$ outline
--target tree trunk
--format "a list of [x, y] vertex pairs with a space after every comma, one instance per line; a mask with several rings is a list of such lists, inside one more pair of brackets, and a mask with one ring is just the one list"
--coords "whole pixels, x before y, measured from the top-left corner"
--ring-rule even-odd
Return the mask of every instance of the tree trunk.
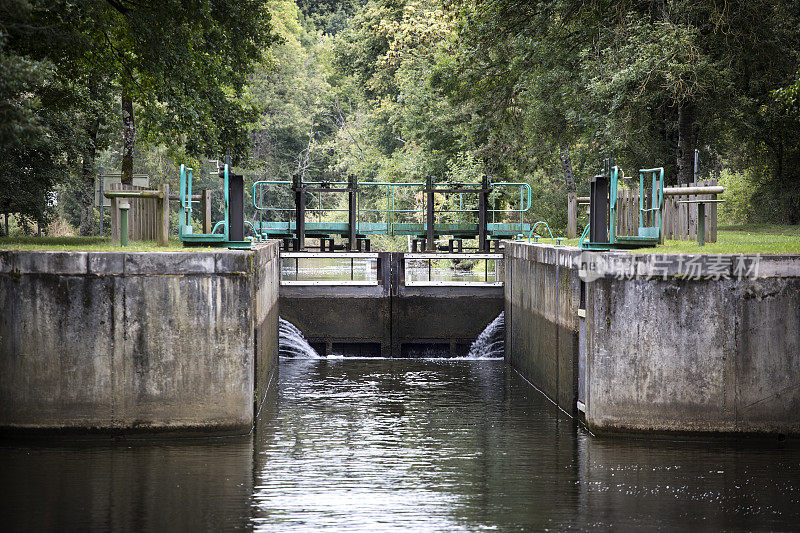
[[695, 111], [695, 107], [693, 103], [685, 102], [681, 102], [678, 108], [678, 140], [676, 152], [677, 183], [692, 183], [694, 178], [694, 153], [697, 141], [696, 136]]
[[122, 97], [123, 142], [121, 177], [122, 184], [132, 185], [133, 175], [133, 163], [136, 133], [135, 128], [133, 109], [133, 103], [127, 89], [123, 88]]
[[657, 2], [659, 14], [662, 22], [666, 23], [670, 23], [669, 9], [667, 4], [665, 0], [658, 0]]
[[[94, 235], [94, 195], [95, 173], [96, 144], [99, 127], [99, 119], [95, 117], [89, 126], [88, 131], [88, 142], [84, 149], [81, 173], [81, 182], [83, 185], [83, 192], [81, 200], [81, 212], [80, 235], [85, 236]], [[102, 191], [100, 191], [101, 197], [102, 203]]]
[[570, 154], [565, 150], [561, 150], [560, 155], [563, 170], [568, 193], [572, 193], [576, 191], [576, 188]]

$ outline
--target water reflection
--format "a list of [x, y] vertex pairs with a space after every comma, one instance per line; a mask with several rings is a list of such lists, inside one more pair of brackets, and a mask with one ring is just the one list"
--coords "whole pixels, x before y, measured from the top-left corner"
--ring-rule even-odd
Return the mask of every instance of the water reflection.
[[592, 438], [500, 361], [427, 361], [359, 360], [284, 361], [277, 410], [262, 431], [256, 465], [254, 525], [259, 530], [345, 529], [510, 530], [619, 527], [626, 528], [673, 528], [694, 526], [727, 529], [780, 529], [795, 526], [799, 518], [800, 452], [770, 444], [744, 445]]
[[0, 449], [0, 481], [3, 487], [0, 509], [4, 531], [172, 531], [225, 530], [248, 526], [252, 490], [253, 439], [241, 438], [158, 441], [132, 441], [127, 443], [65, 442], [53, 445], [8, 443]]
[[275, 531], [334, 529], [355, 531], [398, 530], [476, 531], [481, 530], [688, 528], [741, 530], [794, 528], [800, 521], [800, 451], [775, 444], [704, 443], [592, 438], [506, 366], [498, 360], [405, 360], [299, 359], [281, 361], [279, 386], [266, 404], [254, 438], [106, 443], [8, 444], [0, 449], [0, 478], [5, 489], [0, 508], [6, 530], [223, 530], [235, 528]]

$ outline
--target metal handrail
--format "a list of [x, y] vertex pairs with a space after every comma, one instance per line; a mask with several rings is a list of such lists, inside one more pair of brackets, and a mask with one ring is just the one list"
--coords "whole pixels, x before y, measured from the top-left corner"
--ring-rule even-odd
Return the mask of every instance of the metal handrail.
[[[503, 286], [503, 281], [498, 280], [500, 273], [498, 263], [504, 259], [504, 254], [490, 253], [469, 254], [459, 253], [421, 253], [412, 252], [403, 254], [403, 262], [406, 275], [404, 282], [405, 286], [412, 287], [442, 286], [475, 287], [496, 287]], [[467, 281], [456, 281], [432, 280], [431, 262], [447, 259], [475, 259], [484, 261], [484, 281], [471, 280]], [[412, 261], [424, 261], [428, 263], [427, 280], [412, 280], [407, 277], [407, 268]], [[496, 261], [493, 273], [494, 280], [489, 282], [489, 261]]]
[[[193, 169], [182, 164], [180, 168], [179, 195], [179, 237], [187, 236], [193, 234], [193, 230], [191, 225], [192, 203], [192, 191]], [[225, 164], [223, 169], [224, 215], [226, 221], [230, 210], [229, 185], [229, 165]], [[224, 220], [215, 224], [212, 235], [221, 223], [224, 229], [224, 240], [229, 242], [229, 231], [227, 225]]]
[[[211, 234], [217, 234], [217, 229], [222, 226], [223, 232], [227, 234], [227, 221], [222, 220], [217, 222], [212, 229]], [[260, 237], [253, 224], [249, 221], [245, 219], [244, 223], [247, 227], [248, 225], [255, 236], [260, 239]]]
[[590, 224], [587, 224], [585, 227], [579, 240], [579, 246], [582, 248], [586, 239], [587, 235], [589, 232]]
[[535, 223], [531, 229], [528, 234], [528, 243], [530, 243], [531, 237], [536, 228], [541, 224], [545, 226], [549, 234], [551, 239], [555, 239], [551, 231], [548, 224], [544, 221], [539, 221]]
[[[360, 221], [361, 214], [376, 213], [386, 214], [385, 219], [377, 222], [391, 223], [394, 215], [408, 216], [410, 214], [425, 214], [425, 208], [413, 209], [397, 209], [395, 190], [399, 188], [424, 187], [426, 183], [418, 182], [399, 183], [391, 182], [361, 182], [358, 187], [385, 187], [386, 208], [362, 208], [357, 205], [357, 215]], [[503, 209], [488, 208], [487, 212], [493, 214], [493, 220], [496, 213], [520, 213], [520, 223], [522, 223], [523, 213], [528, 212], [532, 204], [532, 190], [528, 183], [498, 182], [492, 187], [518, 187], [520, 191], [520, 204], [519, 208]], [[258, 180], [253, 185], [252, 193], [253, 205], [257, 211], [269, 210], [279, 212], [294, 212], [294, 207], [262, 206], [260, 193], [265, 185], [291, 185], [292, 181], [284, 180]], [[478, 213], [479, 209], [441, 209], [434, 212], [438, 214], [449, 213], [453, 214]], [[317, 213], [332, 212], [348, 212], [344, 209], [328, 208], [308, 208], [308, 212]], [[303, 184], [308, 185], [319, 185], [323, 184], [335, 186], [347, 185], [347, 182], [340, 182], [310, 181]], [[461, 186], [481, 186], [481, 183], [466, 183]], [[437, 194], [447, 194], [447, 190], [437, 192]], [[463, 193], [457, 193], [461, 196], [463, 205]], [[494, 188], [491, 194], [495, 194]]]

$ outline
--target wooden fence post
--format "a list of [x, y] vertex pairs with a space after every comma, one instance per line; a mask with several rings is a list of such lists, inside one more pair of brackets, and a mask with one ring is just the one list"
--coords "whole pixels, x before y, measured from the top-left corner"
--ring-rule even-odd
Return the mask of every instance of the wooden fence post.
[[202, 232], [205, 234], [210, 234], [212, 230], [211, 221], [211, 191], [207, 189], [201, 190], [201, 202], [202, 224]]
[[578, 207], [577, 202], [577, 194], [573, 192], [568, 194], [568, 216], [567, 237], [571, 239], [577, 237], [577, 211]]
[[169, 183], [163, 183], [160, 187], [161, 197], [156, 203], [158, 215], [158, 240], [159, 246], [168, 246], [169, 242], [170, 210], [169, 212]]
[[[718, 208], [718, 204], [712, 203], [707, 210], [709, 214], [710, 223], [709, 226], [709, 242], [717, 242]], [[713, 179], [708, 181], [709, 186], [714, 186], [718, 185], [717, 180]], [[713, 200], [717, 200], [719, 195], [713, 194], [709, 196]]]
[[[117, 198], [113, 197], [110, 202], [111, 204], [110, 208], [111, 212], [111, 236], [112, 240], [117, 241], [120, 239], [120, 218], [118, 205], [119, 203]], [[121, 188], [120, 184], [109, 184], [109, 190], [117, 190]]]

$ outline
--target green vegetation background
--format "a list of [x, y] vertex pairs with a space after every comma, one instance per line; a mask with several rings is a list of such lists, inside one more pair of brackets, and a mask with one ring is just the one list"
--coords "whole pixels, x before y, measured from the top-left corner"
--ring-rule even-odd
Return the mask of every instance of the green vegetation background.
[[[587, 3], [576, 0], [279, 0], [224, 3], [231, 15], [186, 12], [177, 1], [160, 3], [161, 22], [146, 18], [138, 4], [123, 2], [125, 14], [81, 1], [60, 7], [102, 15], [96, 25], [61, 27], [59, 37], [42, 50], [24, 28], [53, 20], [37, 18], [42, 9], [58, 10], [60, 2], [9, 0], [1, 9], [5, 23], [0, 31], [2, 123], [0, 146], [7, 155], [0, 167], [0, 214], [13, 212], [9, 229], [15, 234], [34, 233], [37, 220], [54, 235], [69, 235], [84, 229], [87, 147], [97, 150], [90, 171], [119, 172], [123, 151], [120, 94], [133, 90], [138, 129], [133, 172], [148, 174], [154, 187], [165, 181], [177, 189], [177, 169], [182, 162], [197, 168], [195, 188], [220, 189], [216, 162], [229, 154], [247, 181], [248, 218], [255, 218], [250, 189], [254, 180], [340, 180], [353, 173], [360, 181], [421, 181], [427, 176], [454, 183], [475, 182], [486, 173], [494, 181], [521, 181], [533, 187], [533, 203], [525, 221], [546, 220], [558, 235], [565, 233], [567, 193], [588, 194], [587, 179], [612, 150], [628, 174], [641, 167], [665, 166], [668, 184], [690, 182], [694, 149], [701, 151], [700, 179], [717, 179], [727, 190], [720, 211], [720, 224], [800, 224], [800, 77], [800, 5], [762, 1], [723, 4], [690, 1]], [[131, 57], [127, 63], [102, 55], [104, 63], [88, 64], [85, 46], [104, 38]], [[518, 196], [511, 190], [494, 198], [497, 221], [517, 220]], [[287, 187], [264, 187], [263, 203], [278, 209], [292, 206]], [[171, 40], [159, 41], [175, 21], [173, 10], [185, 19], [189, 45]], [[386, 208], [387, 200], [380, 189], [361, 193], [362, 207]], [[343, 208], [344, 198], [311, 196], [308, 207]], [[421, 209], [422, 198], [400, 194], [395, 207]], [[436, 198], [439, 208], [456, 208], [458, 197]], [[405, 247], [404, 239], [379, 238], [386, 248]], [[443, 215], [442, 221], [471, 220], [474, 213]], [[254, 45], [249, 48], [225, 50], [232, 38]], [[264, 219], [286, 219], [286, 211], [264, 210]], [[345, 212], [328, 212], [320, 220], [344, 221]], [[221, 219], [221, 194], [216, 197], [211, 218]], [[58, 192], [57, 206], [47, 207], [45, 192]], [[164, 66], [152, 67], [154, 50], [162, 55]], [[475, 209], [475, 198], [462, 198], [462, 207]], [[203, 43], [218, 43], [218, 50], [203, 49]], [[133, 83], [122, 67], [132, 67]], [[99, 213], [91, 225], [97, 232]]]

